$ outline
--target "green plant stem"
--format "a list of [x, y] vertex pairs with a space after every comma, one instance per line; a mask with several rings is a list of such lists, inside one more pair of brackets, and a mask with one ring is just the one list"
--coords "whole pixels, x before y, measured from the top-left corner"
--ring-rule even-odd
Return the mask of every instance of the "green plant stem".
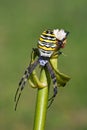
[[[35, 113], [34, 126], [33, 130], [44, 130], [46, 117], [46, 113], [48, 100], [48, 87], [48, 86], [41, 89], [39, 87], [37, 95], [36, 108]], [[40, 77], [40, 81], [45, 83], [46, 85], [47, 83], [46, 73], [44, 69], [42, 69], [41, 72]]]

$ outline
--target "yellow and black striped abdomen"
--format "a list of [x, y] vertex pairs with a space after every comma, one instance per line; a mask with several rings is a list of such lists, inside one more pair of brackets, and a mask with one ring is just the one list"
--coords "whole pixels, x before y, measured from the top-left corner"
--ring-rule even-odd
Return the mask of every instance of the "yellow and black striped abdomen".
[[44, 31], [41, 35], [38, 41], [38, 48], [41, 56], [47, 57], [51, 57], [51, 56], [56, 49], [57, 47], [57, 42], [58, 42], [55, 36], [52, 31], [48, 30], [46, 31]]

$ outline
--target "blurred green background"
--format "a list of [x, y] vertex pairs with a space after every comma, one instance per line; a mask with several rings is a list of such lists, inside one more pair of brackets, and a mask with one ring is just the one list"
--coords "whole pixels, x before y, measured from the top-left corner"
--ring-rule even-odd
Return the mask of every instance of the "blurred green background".
[[55, 101], [51, 107], [47, 112], [46, 126], [44, 130], [87, 130], [87, 88], [86, 84], [87, 76], [87, 69], [86, 71], [87, 65], [87, 0], [40, 0], [35, 1], [31, 0], [0, 0], [0, 130], [33, 130], [33, 125], [35, 106], [37, 90], [32, 89], [27, 83], [23, 92], [16, 112], [14, 110], [14, 97], [17, 86], [18, 88], [18, 83], [25, 69], [29, 63], [32, 47], [36, 47], [39, 36], [43, 30], [48, 29], [63, 28], [68, 31], [70, 31], [70, 35], [69, 35], [67, 44], [63, 51], [66, 56], [61, 56], [59, 59], [59, 67], [60, 71], [70, 75], [71, 79], [65, 88], [59, 88], [59, 93], [56, 98]]

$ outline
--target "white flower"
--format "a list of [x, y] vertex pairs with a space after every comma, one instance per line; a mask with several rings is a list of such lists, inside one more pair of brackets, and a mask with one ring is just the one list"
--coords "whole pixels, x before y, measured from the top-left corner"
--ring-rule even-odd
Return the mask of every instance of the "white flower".
[[53, 32], [55, 36], [58, 40], [61, 40], [65, 38], [67, 33], [62, 29], [61, 30], [57, 29], [54, 29]]

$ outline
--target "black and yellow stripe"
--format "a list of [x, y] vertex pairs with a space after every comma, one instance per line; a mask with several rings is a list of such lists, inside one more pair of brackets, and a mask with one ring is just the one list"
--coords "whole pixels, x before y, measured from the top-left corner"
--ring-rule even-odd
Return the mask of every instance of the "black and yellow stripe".
[[[38, 48], [40, 52], [40, 54], [41, 56], [50, 57], [56, 49], [57, 47], [57, 42], [58, 42], [54, 34], [53, 35], [53, 31], [49, 30], [45, 31], [41, 34], [41, 35], [38, 41]], [[48, 53], [48, 51], [49, 51], [49, 52]]]

